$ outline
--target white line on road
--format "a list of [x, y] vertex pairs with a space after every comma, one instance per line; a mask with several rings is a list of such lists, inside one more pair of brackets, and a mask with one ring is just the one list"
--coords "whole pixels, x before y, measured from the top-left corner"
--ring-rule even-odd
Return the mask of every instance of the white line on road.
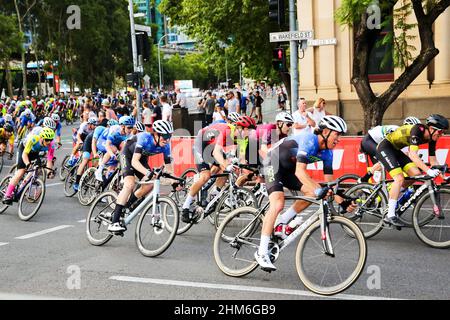
[[0, 242], [0, 246], [4, 246], [10, 244], [7, 242]]
[[86, 221], [86, 219], [81, 220], [77, 221], [79, 223], [85, 223]]
[[51, 184], [46, 184], [46, 187], [50, 187], [59, 185], [63, 185], [65, 183], [53, 183]]
[[373, 296], [364, 296], [358, 295], [340, 294], [333, 296], [321, 296], [308, 291], [285, 289], [278, 288], [260, 287], [244, 286], [221, 284], [217, 284], [196, 282], [180, 281], [176, 280], [160, 279], [144, 278], [124, 276], [112, 276], [108, 279], [127, 282], [132, 282], [152, 284], [166, 285], [188, 287], [215, 289], [224, 290], [245, 291], [266, 293], [270, 293], [290, 295], [303, 296], [319, 298], [337, 299], [358, 300], [398, 300], [396, 299]]
[[67, 228], [71, 227], [75, 227], [72, 225], [62, 225], [60, 226], [48, 229], [33, 233], [25, 235], [18, 237], [14, 238], [17, 239], [23, 240], [39, 236], [56, 231]]
[[0, 300], [64, 300], [64, 298], [54, 297], [42, 296], [25, 294], [9, 293], [4, 293], [0, 292]]

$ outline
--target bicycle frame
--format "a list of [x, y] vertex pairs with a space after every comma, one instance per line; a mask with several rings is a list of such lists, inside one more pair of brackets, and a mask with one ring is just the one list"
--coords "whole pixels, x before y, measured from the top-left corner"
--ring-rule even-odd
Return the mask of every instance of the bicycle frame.
[[138, 207], [137, 207], [125, 218], [124, 223], [126, 225], [130, 224], [133, 219], [152, 201], [153, 201], [152, 216], [155, 216], [156, 204], [157, 200], [160, 190], [160, 175], [159, 173], [157, 177], [155, 180], [147, 182], [141, 183], [139, 184], [154, 184], [154, 186], [152, 192], [146, 196], [142, 202], [140, 203]]

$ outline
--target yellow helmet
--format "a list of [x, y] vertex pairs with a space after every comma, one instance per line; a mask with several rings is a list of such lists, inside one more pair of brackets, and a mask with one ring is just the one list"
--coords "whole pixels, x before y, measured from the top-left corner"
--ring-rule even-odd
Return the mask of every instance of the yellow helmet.
[[45, 140], [53, 140], [55, 136], [55, 132], [51, 129], [46, 127], [45, 128], [44, 127], [40, 133], [40, 137], [44, 139]]

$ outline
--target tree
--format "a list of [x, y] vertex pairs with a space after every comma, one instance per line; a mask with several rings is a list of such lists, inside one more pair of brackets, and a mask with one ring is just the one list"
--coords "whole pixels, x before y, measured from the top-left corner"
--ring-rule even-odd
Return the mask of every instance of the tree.
[[[450, 0], [410, 0], [410, 5], [402, 0], [402, 5], [397, 11], [393, 9], [399, 0], [390, 0], [382, 1], [380, 5], [382, 25], [393, 21], [395, 15], [400, 16], [400, 22], [395, 24], [394, 31], [400, 34], [394, 42], [392, 54], [394, 58], [394, 65], [403, 69], [403, 73], [394, 81], [384, 93], [376, 96], [371, 87], [368, 75], [368, 64], [371, 51], [376, 45], [381, 29], [373, 28], [367, 23], [370, 16], [367, 12], [367, 8], [374, 1], [370, 0], [355, 1], [351, 0], [343, 0], [342, 4], [337, 13], [337, 18], [340, 23], [354, 29], [354, 49], [353, 72], [351, 82], [355, 88], [364, 111], [364, 128], [366, 132], [371, 127], [381, 124], [384, 113], [388, 108], [399, 96], [429, 64], [440, 52], [435, 46], [433, 35], [433, 25], [436, 20], [450, 5]], [[409, 50], [407, 31], [411, 29], [401, 18], [409, 14], [413, 12], [418, 22], [418, 27], [421, 46], [418, 57], [412, 57]], [[387, 39], [394, 39], [392, 33]]]
[[0, 34], [2, 35], [0, 38], [0, 65], [4, 68], [8, 85], [8, 95], [11, 96], [13, 95], [12, 81], [11, 77], [9, 64], [11, 60], [11, 56], [18, 53], [21, 54], [23, 50], [22, 46], [23, 40], [23, 34], [19, 30], [17, 26], [17, 21], [16, 17], [12, 16], [8, 16], [0, 13]]

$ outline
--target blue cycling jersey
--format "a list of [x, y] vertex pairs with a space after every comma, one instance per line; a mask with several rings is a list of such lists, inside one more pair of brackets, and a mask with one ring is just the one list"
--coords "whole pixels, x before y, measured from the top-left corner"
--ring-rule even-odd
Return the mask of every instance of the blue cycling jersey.
[[103, 126], [98, 126], [94, 131], [93, 138], [97, 140], [99, 139], [99, 138], [105, 130], [107, 128]]
[[171, 157], [171, 151], [170, 144], [168, 144], [163, 147], [157, 146], [152, 134], [147, 132], [143, 132], [138, 134], [137, 135], [137, 140], [135, 148], [135, 153], [141, 153], [146, 156], [149, 156], [162, 153], [164, 154], [164, 158], [167, 159]]
[[318, 136], [308, 131], [304, 131], [286, 138], [286, 141], [296, 141], [296, 146], [291, 148], [290, 151], [292, 156], [297, 158], [297, 161], [303, 163], [307, 164], [316, 162], [323, 161], [324, 172], [327, 174], [332, 174], [333, 156], [332, 150], [326, 149], [323, 150], [319, 149]]
[[103, 132], [99, 138], [97, 144], [97, 148], [100, 152], [105, 153], [107, 152], [106, 147], [106, 142], [110, 140], [111, 144], [119, 148], [121, 143], [127, 139], [129, 137], [126, 135], [122, 135], [121, 132], [121, 126], [119, 125], [115, 125], [111, 127], [103, 131]]
[[20, 117], [20, 126], [22, 127], [27, 126], [27, 125], [32, 123], [32, 119], [24, 115]]
[[[0, 118], [0, 127], [3, 127], [5, 125], [6, 121], [4, 118]], [[13, 128], [15, 128], [15, 123], [12, 121], [8, 121], [8, 123], [12, 125]]]

